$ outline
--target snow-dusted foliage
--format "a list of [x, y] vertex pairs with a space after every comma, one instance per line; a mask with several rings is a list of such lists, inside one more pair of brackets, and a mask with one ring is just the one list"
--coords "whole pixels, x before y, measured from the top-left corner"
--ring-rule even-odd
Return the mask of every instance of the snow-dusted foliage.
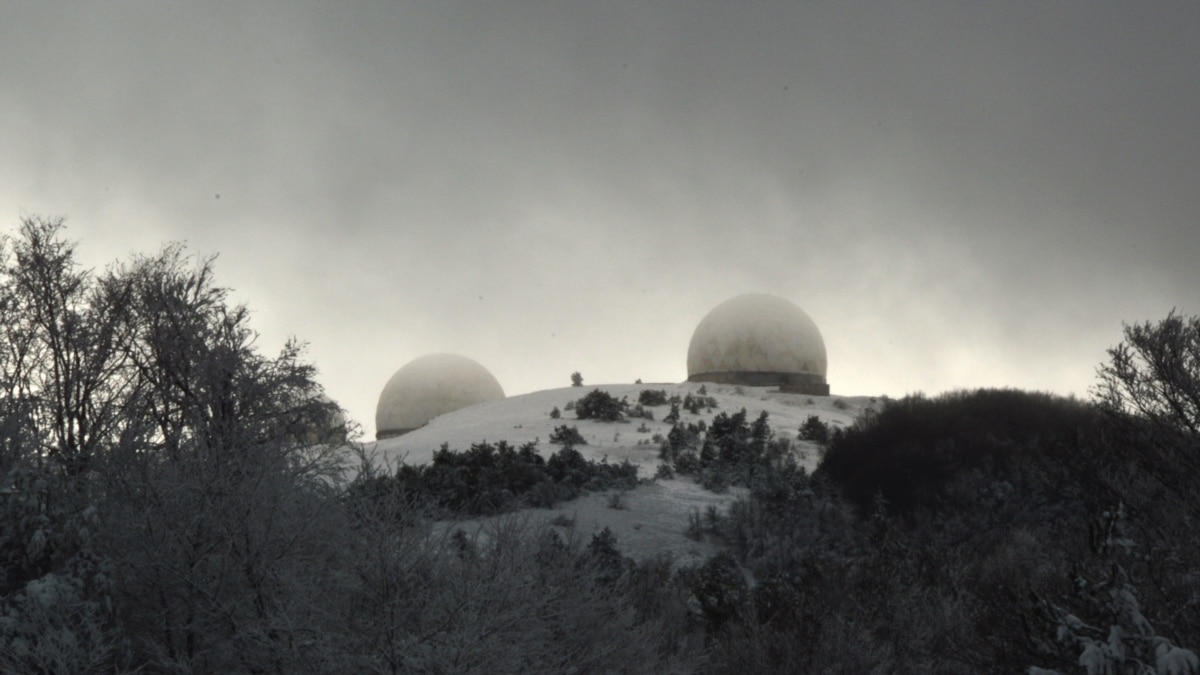
[[50, 573], [28, 583], [0, 607], [0, 673], [96, 673], [108, 671], [126, 649], [121, 634], [113, 626], [109, 610], [96, 600], [87, 599], [87, 592], [79, 577]]
[[1194, 675], [1200, 672], [1200, 660], [1193, 651], [1176, 645], [1168, 638], [1158, 634], [1142, 611], [1137, 592], [1126, 570], [1118, 561], [1121, 557], [1133, 554], [1136, 546], [1124, 531], [1124, 505], [1103, 513], [1095, 530], [1098, 536], [1094, 544], [1100, 556], [1111, 565], [1099, 580], [1093, 581], [1080, 572], [1074, 576], [1072, 600], [1075, 607], [1070, 609], [1042, 597], [1035, 597], [1037, 610], [1055, 626], [1055, 642], [1069, 654], [1078, 654], [1077, 663], [1088, 675]]

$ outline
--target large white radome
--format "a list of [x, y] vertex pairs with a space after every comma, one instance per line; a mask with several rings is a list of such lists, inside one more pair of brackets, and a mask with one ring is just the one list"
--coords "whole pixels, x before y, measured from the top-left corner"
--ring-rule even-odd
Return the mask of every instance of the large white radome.
[[689, 346], [687, 361], [689, 381], [729, 383], [753, 385], [778, 385], [786, 389], [814, 394], [829, 394], [826, 380], [827, 360], [824, 341], [815, 323], [805, 312], [788, 300], [767, 294], [745, 294], [725, 301], [709, 312], [697, 326]]
[[483, 402], [505, 398], [504, 392], [496, 378], [483, 366], [470, 358], [453, 354], [433, 354], [417, 358], [403, 366], [389, 379], [380, 396], [376, 412], [376, 437], [381, 438], [402, 434], [422, 426], [435, 417]]

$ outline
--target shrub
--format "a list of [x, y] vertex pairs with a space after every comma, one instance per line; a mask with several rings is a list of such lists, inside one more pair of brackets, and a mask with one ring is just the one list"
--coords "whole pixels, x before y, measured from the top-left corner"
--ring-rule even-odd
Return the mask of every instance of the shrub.
[[634, 567], [632, 559], [625, 557], [618, 549], [616, 536], [612, 533], [610, 528], [605, 527], [601, 532], [594, 534], [591, 541], [587, 547], [587, 554], [595, 569], [597, 582], [603, 585], [608, 585], [614, 583], [623, 575]]
[[642, 390], [639, 394], [638, 403], [645, 406], [653, 407], [667, 404], [667, 394], [665, 390]]
[[719, 407], [715, 398], [703, 395], [694, 396], [690, 394], [686, 394], [682, 401], [682, 407], [692, 414], [699, 414], [701, 407], [710, 410]]
[[679, 422], [680, 418], [680, 403], [677, 401], [673, 401], [669, 412], [663, 419], [663, 421], [669, 424], [675, 424]]
[[669, 432], [665, 440], [660, 450], [660, 459], [667, 461], [675, 461], [679, 454], [689, 450], [697, 450], [700, 446], [700, 440], [698, 432], [694, 425], [686, 425], [675, 424]]
[[740, 617], [748, 603], [749, 597], [749, 588], [739, 566], [734, 558], [728, 552], [720, 552], [698, 568], [681, 571], [681, 575], [685, 584], [692, 592], [700, 607], [703, 616], [712, 630], [719, 630], [727, 623]]
[[551, 419], [558, 419], [561, 417], [561, 413], [558, 407], [556, 406], [552, 408], [552, 409], [549, 415]]
[[1044, 462], [1048, 451], [1066, 452], [1079, 448], [1086, 434], [1096, 432], [1099, 420], [1094, 410], [1071, 399], [1011, 390], [979, 390], [944, 395], [933, 400], [916, 395], [887, 403], [880, 412], [859, 419], [853, 426], [833, 437], [818, 470], [839, 485], [848, 499], [867, 514], [877, 493], [881, 493], [897, 514], [910, 514], [916, 509], [972, 508], [979, 503], [978, 493], [953, 494], [949, 488], [955, 479], [985, 469], [992, 477], [1011, 481], [1037, 471], [1029, 467]]
[[679, 474], [688, 475], [697, 475], [703, 466], [698, 455], [695, 451], [689, 450], [679, 453], [674, 460], [674, 468]]
[[[1046, 636], [1054, 635], [1054, 641], [1035, 635], [1033, 640], [1049, 658], [1055, 658], [1062, 667], [1078, 664], [1091, 673], [1144, 673], [1149, 672], [1191, 675], [1200, 671], [1200, 659], [1192, 650], [1177, 646], [1155, 629], [1145, 615], [1143, 606], [1126, 565], [1146, 556], [1124, 532], [1124, 507], [1119, 505], [1114, 509], [1104, 512], [1093, 526], [1093, 551], [1095, 559], [1074, 567], [1070, 576], [1072, 606], [1069, 611], [1047, 597], [1033, 593], [1035, 616], [1045, 627]], [[1052, 672], [1031, 668], [1030, 672]]]
[[[654, 421], [654, 416], [653, 411], [646, 409], [641, 403], [637, 403], [628, 413], [629, 418], [639, 418]], [[623, 406], [624, 404], [624, 400], [622, 400]]]
[[800, 440], [810, 441], [822, 444], [826, 443], [829, 439], [829, 426], [816, 415], [810, 415], [800, 428], [798, 436]]
[[581, 445], [587, 445], [587, 441], [578, 430], [576, 426], [571, 426], [561, 425], [556, 427], [549, 437], [550, 443], [568, 446]]
[[575, 404], [575, 412], [578, 419], [591, 419], [610, 422], [624, 420], [625, 402], [617, 399], [607, 392], [595, 389], [582, 398], [577, 400]]
[[[445, 445], [435, 453], [432, 464], [420, 466], [401, 465], [392, 477], [383, 476], [361, 477], [348, 489], [351, 499], [370, 503], [402, 495], [404, 501], [415, 506], [424, 505], [435, 507], [450, 515], [481, 515], [501, 513], [525, 506], [547, 507], [576, 498], [582, 490], [631, 489], [637, 485], [637, 467], [627, 461], [615, 464], [588, 461], [569, 444], [545, 459], [538, 454], [534, 443], [528, 443], [517, 449], [502, 441], [496, 444], [480, 443], [463, 452], [452, 451]], [[559, 427], [571, 433], [571, 427]]]
[[727, 492], [730, 486], [730, 481], [725, 471], [715, 467], [703, 469], [699, 477], [699, 483], [706, 489], [712, 492], [720, 494]]

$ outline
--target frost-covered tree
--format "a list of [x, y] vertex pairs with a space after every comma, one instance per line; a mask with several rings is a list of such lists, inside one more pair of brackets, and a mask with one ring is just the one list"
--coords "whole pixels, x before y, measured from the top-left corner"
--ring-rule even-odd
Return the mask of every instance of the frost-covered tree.
[[1097, 397], [1108, 410], [1129, 413], [1148, 419], [1161, 428], [1187, 434], [1193, 441], [1200, 437], [1200, 317], [1184, 317], [1174, 311], [1157, 323], [1148, 322], [1125, 326], [1123, 342], [1108, 350], [1108, 361], [1098, 369], [1099, 382], [1095, 390]]
[[[1123, 563], [1124, 559], [1143, 559], [1148, 557], [1126, 533], [1124, 505], [1102, 513], [1092, 531], [1092, 545], [1103, 571], [1094, 580], [1082, 569], [1073, 570], [1070, 606], [1034, 593], [1035, 610], [1054, 630], [1054, 641], [1032, 637], [1044, 652], [1056, 653], [1063, 662], [1078, 665], [1089, 675], [1194, 675], [1200, 672], [1200, 659], [1192, 650], [1178, 646], [1171, 639], [1155, 628], [1144, 613], [1138, 591]], [[1031, 667], [1028, 673], [1046, 675], [1060, 671]]]
[[298, 343], [289, 343], [276, 358], [259, 354], [245, 308], [229, 305], [226, 291], [213, 283], [211, 260], [193, 261], [177, 245], [98, 275], [80, 268], [59, 220], [26, 219], [16, 234], [3, 240], [0, 297], [6, 319], [0, 329], [0, 617], [2, 672], [90, 672], [120, 670], [122, 662], [158, 670], [285, 671], [304, 661], [318, 631], [319, 591], [328, 586], [328, 560], [337, 552], [336, 525], [326, 494], [336, 484], [338, 461], [327, 447], [312, 445], [309, 426], [335, 406], [323, 398]]

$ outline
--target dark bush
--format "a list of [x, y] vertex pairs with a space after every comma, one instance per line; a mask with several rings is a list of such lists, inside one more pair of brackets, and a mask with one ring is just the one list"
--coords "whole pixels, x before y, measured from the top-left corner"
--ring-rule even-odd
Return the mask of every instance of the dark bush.
[[630, 489], [637, 485], [637, 467], [627, 462], [616, 464], [589, 461], [569, 445], [543, 459], [536, 451], [536, 443], [528, 443], [516, 449], [502, 441], [496, 444], [480, 443], [463, 452], [452, 451], [445, 445], [435, 453], [432, 464], [421, 466], [401, 466], [394, 476], [364, 479], [351, 486], [351, 495], [372, 500], [402, 498], [405, 503], [417, 506], [424, 504], [455, 514], [471, 515], [500, 513], [525, 506], [546, 507], [575, 498], [584, 490]]
[[714, 630], [719, 630], [728, 622], [739, 618], [747, 606], [750, 595], [748, 586], [738, 563], [729, 553], [723, 552], [711, 558], [698, 568], [681, 571], [681, 578], [686, 586], [691, 590], [709, 627]]
[[578, 430], [576, 426], [558, 425], [548, 438], [551, 444], [561, 444], [566, 446], [581, 445], [587, 445], [586, 440]]
[[715, 398], [708, 396], [701, 395], [695, 396], [688, 394], [682, 399], [682, 407], [692, 414], [700, 414], [701, 407], [710, 411], [718, 406]]
[[697, 475], [703, 466], [697, 452], [691, 450], [687, 450], [679, 453], [675, 458], [674, 463], [674, 468], [679, 474], [688, 475]]
[[646, 409], [641, 403], [637, 403], [628, 413], [629, 418], [637, 418], [646, 419], [652, 421], [654, 420], [654, 416], [653, 411]]
[[894, 514], [908, 514], [919, 508], [934, 509], [963, 508], [978, 504], [978, 493], [953, 498], [948, 488], [952, 481], [971, 472], [985, 471], [992, 479], [1014, 480], [1045, 460], [1045, 453], [1078, 451], [1084, 435], [1096, 429], [1101, 418], [1093, 408], [1071, 399], [1014, 390], [980, 390], [948, 394], [932, 399], [914, 396], [888, 402], [880, 412], [864, 417], [833, 438], [817, 472], [827, 475], [862, 512], [868, 513], [877, 493], [882, 495]]
[[732, 415], [723, 412], [715, 416], [710, 423], [705, 440], [706, 447], [711, 445], [714, 449], [713, 456], [721, 461], [732, 462], [738, 461], [747, 451], [750, 435], [750, 428], [746, 421], [747, 414], [745, 408]]
[[830, 431], [828, 425], [824, 422], [816, 415], [810, 415], [800, 428], [798, 436], [800, 440], [815, 442], [821, 444], [826, 443], [829, 439]]
[[672, 401], [670, 411], [663, 419], [664, 422], [671, 424], [675, 424], [679, 422], [680, 418], [680, 405], [678, 401]]
[[665, 390], [642, 390], [639, 394], [638, 403], [642, 405], [652, 407], [668, 404], [668, 398]]
[[563, 482], [579, 486], [585, 485], [589, 477], [588, 469], [590, 463], [576, 450], [572, 446], [567, 446], [552, 455], [547, 464], [547, 469], [550, 476], [555, 482]]
[[594, 390], [576, 401], [575, 408], [577, 419], [591, 419], [610, 422], [623, 420], [626, 407], [625, 401], [617, 399], [610, 394], [599, 389]]
[[731, 482], [729, 474], [720, 467], [712, 467], [701, 470], [698, 480], [701, 486], [710, 491], [719, 494], [727, 492], [730, 486]]
[[618, 549], [616, 536], [611, 532], [610, 528], [605, 527], [601, 532], [594, 534], [586, 550], [587, 558], [592, 565], [596, 575], [596, 582], [606, 585], [612, 584], [635, 567], [633, 560], [623, 555]]
[[675, 424], [668, 434], [666, 440], [660, 451], [660, 459], [667, 461], [675, 461], [679, 454], [689, 450], [695, 451], [701, 446], [699, 434], [694, 425], [687, 425]]

